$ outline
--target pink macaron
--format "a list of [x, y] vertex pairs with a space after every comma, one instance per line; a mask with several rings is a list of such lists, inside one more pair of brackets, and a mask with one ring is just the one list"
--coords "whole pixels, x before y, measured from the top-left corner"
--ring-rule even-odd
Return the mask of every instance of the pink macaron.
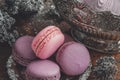
[[32, 47], [33, 51], [37, 54], [35, 55], [41, 59], [45, 59], [49, 57], [63, 44], [64, 40], [64, 36], [60, 29], [58, 27], [54, 26], [49, 26], [45, 28], [37, 34], [32, 43]]
[[37, 58], [34, 52], [31, 47], [32, 42], [34, 38], [35, 37], [29, 36], [23, 36], [19, 38], [18, 38], [14, 44], [13, 48], [12, 49], [12, 55], [14, 60], [18, 63], [24, 66], [26, 66], [31, 62], [36, 59], [37, 59]]
[[68, 42], [62, 45], [60, 49], [59, 49], [57, 53], [56, 60], [61, 67], [62, 71], [66, 74], [71, 76], [78, 75], [79, 75], [85, 72], [86, 71], [90, 64], [90, 56], [88, 51], [86, 47], [82, 44], [72, 41], [70, 42]]
[[60, 69], [58, 65], [52, 61], [48, 60], [36, 60], [38, 61], [34, 61], [28, 65], [25, 71], [26, 80], [60, 80]]

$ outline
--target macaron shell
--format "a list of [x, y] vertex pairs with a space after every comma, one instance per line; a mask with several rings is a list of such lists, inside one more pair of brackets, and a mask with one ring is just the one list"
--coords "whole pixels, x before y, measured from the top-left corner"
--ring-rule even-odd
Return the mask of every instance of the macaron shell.
[[13, 47], [12, 50], [12, 57], [14, 60], [16, 62], [23, 66], [26, 66], [32, 61], [28, 59], [25, 59], [22, 57], [18, 55], [17, 54], [14, 49]]
[[65, 55], [63, 53], [65, 48], [70, 45], [74, 43], [73, 40], [72, 42], [68, 42], [63, 44], [58, 51], [56, 57], [56, 61], [59, 63], [61, 59], [62, 55]]
[[37, 78], [39, 80], [39, 79], [46, 80], [59, 80], [60, 78], [60, 70], [59, 66], [55, 63], [49, 60], [39, 60], [35, 61], [31, 63], [27, 66], [26, 72], [26, 76], [30, 77], [28, 76], [30, 76], [34, 78]]
[[30, 36], [23, 36], [19, 38], [18, 38], [14, 44], [12, 48], [12, 54], [13, 58], [15, 61], [23, 66], [27, 66], [29, 63], [37, 58], [31, 47], [32, 41], [34, 37]]
[[33, 40], [32, 44], [32, 48], [34, 51], [35, 53], [36, 51], [37, 46], [38, 48], [39, 43], [43, 41], [49, 34], [55, 30], [59, 30], [60, 29], [54, 26], [49, 26], [45, 28], [37, 34]]
[[90, 58], [89, 53], [86, 48], [78, 43], [74, 42], [70, 42], [66, 43], [66, 44], [62, 46], [62, 49], [61, 47], [57, 54], [56, 59], [59, 64], [61, 67], [63, 72], [67, 74], [68, 75], [77, 75], [81, 74], [86, 70], [90, 63]]
[[35, 37], [29, 36], [23, 36], [19, 38], [18, 38], [15, 43], [14, 46], [15, 52], [16, 52], [18, 56], [28, 59], [32, 59], [31, 60], [36, 58], [35, 54], [31, 47], [32, 42], [34, 38]]
[[[45, 40], [49, 42], [43, 43], [45, 44], [43, 48], [42, 49], [38, 49], [38, 54], [36, 55], [43, 59], [45, 59], [51, 56], [60, 46], [61, 45], [63, 44], [64, 40], [63, 36], [64, 37], [62, 34], [57, 34], [59, 35], [55, 35], [54, 38], [49, 39], [51, 40]], [[52, 34], [51, 33], [51, 35], [52, 35]]]
[[[54, 26], [51, 26], [46, 28], [36, 36], [32, 43], [32, 48], [36, 54], [36, 56], [40, 58], [41, 59], [45, 59], [49, 57], [57, 50], [59, 46], [63, 44], [64, 40], [64, 36], [59, 29], [60, 28], [58, 28]], [[46, 34], [49, 30], [49, 32], [46, 36]], [[41, 33], [43, 37], [41, 39]], [[45, 34], [45, 38], [44, 36]], [[51, 30], [53, 31], [50, 31]]]

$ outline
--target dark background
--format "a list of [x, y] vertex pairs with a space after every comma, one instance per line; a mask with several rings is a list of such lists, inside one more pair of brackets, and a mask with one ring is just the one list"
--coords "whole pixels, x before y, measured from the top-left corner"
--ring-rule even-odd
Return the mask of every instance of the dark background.
[[6, 66], [6, 62], [8, 58], [11, 54], [11, 47], [6, 43], [0, 43], [0, 80], [10, 80], [8, 77]]

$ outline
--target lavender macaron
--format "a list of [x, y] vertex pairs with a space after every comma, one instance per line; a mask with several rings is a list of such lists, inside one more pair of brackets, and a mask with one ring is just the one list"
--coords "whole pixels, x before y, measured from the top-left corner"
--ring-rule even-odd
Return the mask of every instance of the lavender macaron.
[[25, 74], [26, 80], [59, 80], [60, 78], [60, 70], [59, 66], [55, 63], [49, 60], [36, 60], [38, 61], [34, 61], [28, 65], [25, 71]]
[[86, 47], [82, 44], [72, 41], [70, 42], [68, 42], [62, 45], [60, 49], [59, 49], [57, 53], [56, 60], [60, 66], [63, 72], [68, 75], [72, 76], [79, 75], [85, 72], [89, 66], [90, 64], [90, 60], [91, 62], [89, 53]]
[[29, 63], [37, 58], [35, 55], [35, 54], [32, 49], [31, 47], [31, 43], [32, 43], [34, 37], [30, 36], [23, 36], [19, 38], [18, 38], [15, 43], [12, 49], [12, 54], [13, 58], [15, 61], [23, 66], [27, 66]]

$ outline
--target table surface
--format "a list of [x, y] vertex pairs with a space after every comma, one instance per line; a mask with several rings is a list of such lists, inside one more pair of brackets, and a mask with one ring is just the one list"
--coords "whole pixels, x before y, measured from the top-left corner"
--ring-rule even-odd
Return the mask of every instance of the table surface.
[[11, 53], [11, 48], [8, 44], [4, 43], [0, 43], [0, 80], [10, 80], [8, 76], [6, 66], [6, 62]]

